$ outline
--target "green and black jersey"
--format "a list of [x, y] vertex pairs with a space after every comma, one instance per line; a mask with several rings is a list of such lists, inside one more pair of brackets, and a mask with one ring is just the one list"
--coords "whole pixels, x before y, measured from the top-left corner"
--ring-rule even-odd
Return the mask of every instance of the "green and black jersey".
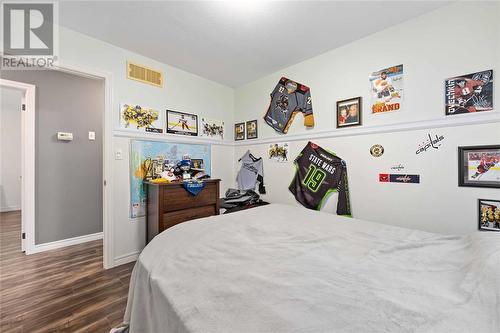
[[294, 162], [297, 168], [297, 172], [288, 189], [294, 194], [297, 201], [307, 208], [311, 209], [320, 210], [324, 202], [332, 192], [338, 191], [339, 194], [337, 208], [337, 214], [342, 215], [351, 216], [347, 175], [347, 170], [345, 161], [315, 144], [309, 141], [306, 146], [295, 160]]

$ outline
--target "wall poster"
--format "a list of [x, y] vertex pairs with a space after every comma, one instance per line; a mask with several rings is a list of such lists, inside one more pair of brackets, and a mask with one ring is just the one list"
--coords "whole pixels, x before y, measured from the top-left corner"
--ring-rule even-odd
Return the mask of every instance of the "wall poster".
[[211, 145], [174, 143], [167, 142], [153, 141], [131, 140], [130, 145], [130, 217], [133, 218], [144, 216], [146, 208], [146, 198], [143, 186], [143, 181], [151, 179], [158, 178], [162, 171], [168, 170], [182, 160], [183, 155], [188, 155], [192, 159], [202, 160], [206, 174], [211, 174]]
[[281, 163], [287, 162], [289, 161], [290, 151], [290, 146], [288, 142], [285, 142], [281, 143], [277, 143], [271, 144], [269, 145], [268, 154], [269, 161]]
[[224, 138], [224, 122], [219, 120], [211, 119], [204, 117], [201, 120], [201, 135], [199, 136], [223, 140]]
[[145, 132], [163, 133], [163, 125], [162, 127], [163, 120], [160, 112], [154, 109], [134, 104], [130, 104], [120, 104], [120, 127], [124, 129], [128, 129]]
[[493, 71], [491, 70], [474, 73], [451, 78], [445, 81], [445, 111], [446, 115], [452, 115], [465, 113], [469, 113], [493, 110]]
[[371, 84], [371, 109], [373, 114], [383, 113], [395, 111], [400, 111], [402, 107], [403, 95], [403, 65], [399, 65], [384, 69], [374, 72], [368, 77]]
[[167, 133], [194, 136], [198, 136], [198, 119], [197, 115], [180, 112], [170, 110], [166, 110], [166, 123]]

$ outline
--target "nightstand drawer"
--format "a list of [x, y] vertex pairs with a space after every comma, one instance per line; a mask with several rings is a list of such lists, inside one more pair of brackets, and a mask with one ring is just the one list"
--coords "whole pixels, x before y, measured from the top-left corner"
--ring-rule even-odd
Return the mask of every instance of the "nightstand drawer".
[[211, 216], [216, 214], [214, 205], [205, 206], [176, 211], [163, 214], [163, 222], [161, 227], [160, 232], [179, 223], [199, 218]]

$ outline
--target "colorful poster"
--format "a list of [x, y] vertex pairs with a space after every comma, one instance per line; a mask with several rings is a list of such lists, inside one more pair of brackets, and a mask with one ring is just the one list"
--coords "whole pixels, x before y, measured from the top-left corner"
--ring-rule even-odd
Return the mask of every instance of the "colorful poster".
[[211, 174], [211, 152], [210, 145], [187, 144], [153, 141], [131, 140], [130, 147], [130, 213], [131, 219], [145, 215], [146, 205], [146, 198], [143, 186], [143, 180], [158, 178], [162, 171], [167, 171], [177, 164], [182, 159], [183, 155], [189, 155], [190, 158], [203, 160], [204, 167], [206, 174]]
[[496, 231], [500, 231], [500, 201], [496, 200], [489, 200], [479, 199], [479, 230]]
[[198, 136], [198, 119], [197, 115], [185, 113], [169, 110], [167, 110], [166, 113], [167, 118], [166, 123], [167, 133], [194, 136]]
[[277, 143], [271, 144], [269, 145], [268, 154], [269, 161], [281, 163], [288, 162], [289, 160], [290, 152], [289, 148], [290, 146], [288, 142], [283, 142], [285, 143]]
[[157, 110], [139, 105], [133, 104], [120, 104], [120, 127], [124, 129], [129, 129], [138, 131], [159, 133], [163, 133], [162, 124], [161, 113]]
[[375, 72], [370, 75], [369, 80], [371, 84], [371, 109], [373, 114], [383, 113], [395, 111], [400, 111], [402, 107], [403, 95], [403, 65], [398, 65]]
[[199, 136], [223, 140], [224, 138], [224, 123], [223, 121], [211, 119], [205, 117], [201, 119], [201, 135]]
[[476, 112], [487, 111], [493, 110], [493, 71], [491, 70], [459, 76], [445, 80], [445, 109], [446, 115], [451, 115]]
[[379, 182], [384, 183], [390, 183], [388, 182], [395, 183], [420, 183], [420, 175], [402, 174], [379, 174]]

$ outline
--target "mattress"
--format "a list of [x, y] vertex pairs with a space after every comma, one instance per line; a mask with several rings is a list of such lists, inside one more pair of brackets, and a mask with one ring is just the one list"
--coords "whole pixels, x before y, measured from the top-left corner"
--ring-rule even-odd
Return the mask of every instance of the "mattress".
[[155, 237], [142, 252], [133, 270], [125, 319], [132, 332], [204, 333], [243, 332], [275, 333], [286, 332], [500, 332], [500, 233], [480, 232], [465, 236], [440, 235], [333, 215], [286, 205], [272, 204], [231, 214], [204, 218], [176, 225]]

